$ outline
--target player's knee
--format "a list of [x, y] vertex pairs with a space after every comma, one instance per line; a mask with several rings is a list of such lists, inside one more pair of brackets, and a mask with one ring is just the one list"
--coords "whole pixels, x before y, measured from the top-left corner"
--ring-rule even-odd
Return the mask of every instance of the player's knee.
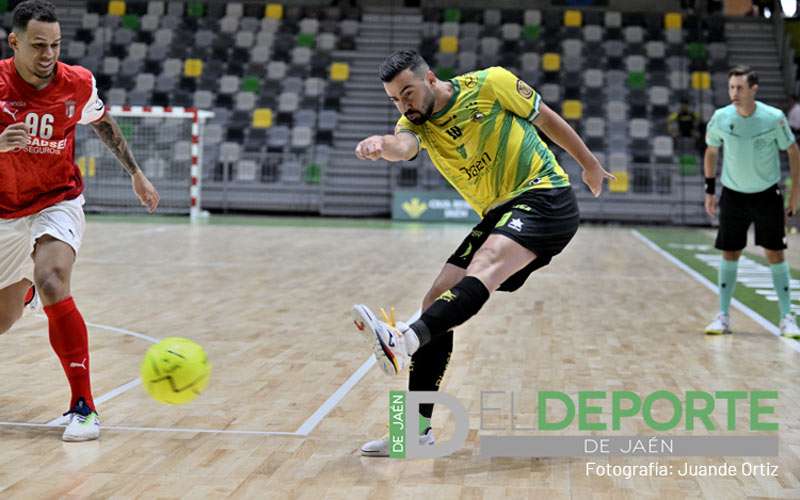
[[467, 270], [467, 274], [473, 274], [493, 266], [500, 262], [501, 257], [499, 250], [492, 247], [481, 247], [475, 255], [470, 264]]
[[6, 308], [0, 309], [0, 334], [7, 332], [13, 325], [22, 315], [22, 307], [10, 309]]
[[68, 294], [68, 283], [69, 269], [58, 266], [53, 266], [44, 269], [36, 270], [34, 278], [37, 288], [42, 296], [51, 300], [63, 298]]

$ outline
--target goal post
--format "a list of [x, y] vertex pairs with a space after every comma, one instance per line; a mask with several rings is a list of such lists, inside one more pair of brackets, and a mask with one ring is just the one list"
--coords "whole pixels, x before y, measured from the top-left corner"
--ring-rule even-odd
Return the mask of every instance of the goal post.
[[[207, 120], [213, 116], [211, 112], [189, 108], [176, 107], [110, 106], [108, 111], [118, 123], [138, 164], [159, 192], [160, 198], [158, 213], [173, 214], [188, 214], [193, 218], [203, 215], [201, 204], [201, 179], [203, 128]], [[143, 208], [132, 190], [130, 178], [116, 159], [89, 127], [79, 125], [75, 145], [75, 159], [83, 176], [84, 183], [85, 211], [92, 212], [132, 214], [143, 213]]]

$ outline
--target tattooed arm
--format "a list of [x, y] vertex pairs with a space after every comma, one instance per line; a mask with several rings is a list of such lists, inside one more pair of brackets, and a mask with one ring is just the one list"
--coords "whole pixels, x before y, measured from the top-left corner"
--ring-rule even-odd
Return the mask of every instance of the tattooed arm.
[[139, 168], [131, 152], [119, 126], [109, 113], [105, 113], [103, 117], [90, 124], [95, 132], [108, 149], [114, 154], [126, 172], [131, 176], [133, 189], [142, 204], [152, 213], [157, 207], [159, 200], [159, 195], [157, 191]]

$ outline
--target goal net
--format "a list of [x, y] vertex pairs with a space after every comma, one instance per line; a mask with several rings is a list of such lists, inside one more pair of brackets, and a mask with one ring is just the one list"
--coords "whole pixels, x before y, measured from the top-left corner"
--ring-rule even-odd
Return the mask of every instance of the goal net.
[[[138, 164], [159, 192], [160, 201], [157, 213], [200, 215], [200, 192], [202, 140], [202, 126], [213, 113], [186, 108], [179, 108], [111, 106], [108, 110], [118, 123]], [[86, 202], [84, 209], [88, 212], [135, 213], [140, 214], [146, 211], [132, 190], [130, 177], [90, 127], [78, 126], [75, 147], [75, 160], [82, 172], [85, 186], [84, 195]]]

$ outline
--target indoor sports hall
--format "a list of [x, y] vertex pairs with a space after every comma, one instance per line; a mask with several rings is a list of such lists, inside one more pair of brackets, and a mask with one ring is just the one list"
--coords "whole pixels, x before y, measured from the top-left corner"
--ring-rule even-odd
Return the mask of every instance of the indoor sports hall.
[[[88, 328], [92, 391], [102, 427], [100, 438], [78, 443], [61, 441], [69, 386], [48, 338], [48, 315], [29, 308], [0, 340], [0, 498], [630, 498], [800, 498], [800, 340], [785, 334], [772, 266], [751, 227], [730, 301], [730, 334], [709, 335], [706, 326], [720, 309], [720, 219], [707, 214], [706, 130], [716, 110], [731, 105], [729, 68], [745, 64], [759, 73], [757, 100], [783, 111], [790, 126], [797, 92], [800, 31], [795, 2], [586, 0], [582, 1], [458, 1], [222, 1], [54, 0], [61, 32], [60, 62], [91, 70], [97, 89], [141, 169], [161, 195], [158, 209], [148, 215], [114, 155], [90, 126], [77, 126], [73, 158], [82, 176], [86, 228], [71, 278], [71, 291]], [[596, 198], [582, 180], [582, 165], [551, 140], [546, 141], [569, 179], [581, 213], [580, 228], [565, 249], [512, 293], [494, 292], [479, 312], [454, 330], [452, 353], [438, 390], [452, 402], [437, 402], [430, 424], [437, 444], [415, 448], [418, 415], [409, 402], [408, 375], [386, 376], [373, 334], [354, 325], [353, 304], [366, 304], [383, 319], [413, 323], [436, 276], [480, 218], [424, 151], [405, 162], [359, 160], [354, 151], [367, 136], [392, 133], [400, 116], [378, 76], [378, 67], [393, 51], [415, 49], [442, 83], [488, 66], [509, 69], [571, 127], [612, 178]], [[168, 337], [183, 337], [201, 345], [210, 367], [207, 386], [187, 404], [165, 404], [152, 398], [141, 370], [149, 349]], [[800, 241], [794, 215], [784, 220], [791, 316], [800, 309]], [[0, 56], [11, 59], [14, 0], [0, 0]], [[790, 209], [793, 167], [788, 153], [780, 153], [780, 191]], [[388, 435], [391, 457], [364, 456], [362, 445]], [[727, 180], [721, 157], [715, 171], [717, 196]], [[414, 456], [418, 449], [441, 452], [434, 459]], [[0, 78], [0, 105], [8, 102]]]

